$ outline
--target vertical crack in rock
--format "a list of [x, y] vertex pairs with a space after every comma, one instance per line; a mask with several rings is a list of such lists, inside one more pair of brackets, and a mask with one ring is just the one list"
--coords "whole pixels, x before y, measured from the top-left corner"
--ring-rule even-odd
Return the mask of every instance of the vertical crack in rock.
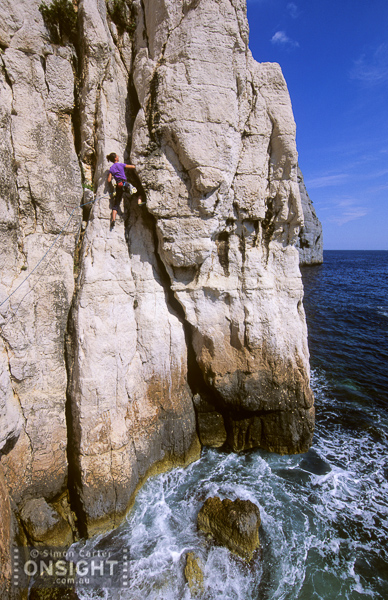
[[149, 53], [150, 51], [150, 45], [147, 31], [148, 33], [146, 18], [146, 12], [144, 4], [144, 0], [140, 0], [141, 10], [142, 8], [143, 22], [144, 26], [143, 29], [143, 34], [144, 38], [146, 41], [146, 46]]
[[[80, 81], [81, 75], [80, 71], [80, 67], [79, 48], [73, 58], [72, 65], [74, 76], [74, 84], [73, 88], [74, 98], [74, 106], [73, 110], [71, 114], [72, 120], [72, 128], [74, 141], [74, 145], [76, 153], [79, 158], [79, 162], [81, 163], [80, 152], [81, 154], [81, 117], [80, 94]], [[82, 173], [83, 177], [85, 175]]]
[[216, 241], [218, 258], [221, 265], [224, 271], [225, 276], [230, 276], [229, 267], [229, 234], [227, 231], [223, 231], [217, 236]]
[[[154, 242], [155, 252], [155, 256], [158, 266], [160, 281], [164, 290], [167, 305], [169, 309], [179, 320], [184, 330], [187, 353], [187, 381], [193, 397], [198, 394], [207, 402], [213, 405], [222, 406], [221, 398], [214, 389], [210, 388], [206, 382], [203, 373], [198, 364], [192, 340], [192, 325], [187, 321], [183, 306], [176, 297], [172, 289], [171, 280], [165, 265], [160, 255], [159, 246], [160, 244], [157, 233], [157, 220], [148, 210], [143, 217], [143, 222], [152, 234]], [[199, 433], [197, 423], [197, 433]]]
[[[132, 144], [132, 137], [134, 125], [136, 118], [141, 107], [137, 94], [133, 79], [133, 74], [134, 73], [130, 72], [128, 78], [128, 93], [126, 103], [126, 120], [128, 131], [128, 139], [125, 152], [126, 156], [130, 157], [130, 153]], [[138, 185], [141, 181], [137, 178]]]
[[[84, 245], [84, 239], [86, 231], [92, 212], [93, 204], [88, 205], [94, 195], [84, 187], [82, 219], [86, 225], [81, 227], [75, 241], [73, 268], [75, 283], [72, 299], [69, 308], [64, 343], [64, 354], [67, 377], [66, 399], [65, 410], [67, 437], [67, 444], [66, 448], [68, 468], [67, 485], [71, 509], [76, 516], [76, 525], [78, 534], [82, 537], [88, 537], [87, 520], [87, 515], [83, 505], [81, 491], [83, 483], [83, 479], [76, 451], [76, 441], [75, 427], [79, 416], [72, 398], [71, 383], [74, 376], [74, 352], [76, 332], [74, 326], [74, 308], [80, 284], [79, 278]], [[96, 164], [96, 151], [95, 147], [97, 136], [99, 107], [102, 87], [109, 71], [111, 60], [110, 55], [106, 60], [102, 80], [98, 83], [95, 101], [92, 137], [94, 144], [93, 152], [86, 157], [83, 153], [82, 138], [82, 113], [83, 109], [81, 96], [82, 74], [82, 61], [86, 61], [84, 31], [80, 28], [76, 51], [72, 64], [74, 76], [74, 108], [72, 112], [72, 127], [74, 142], [74, 147], [78, 157], [83, 182], [89, 185], [94, 181]], [[85, 172], [84, 165], [84, 158], [91, 171]]]
[[33, 210], [35, 225], [35, 229], [34, 233], [35, 233], [38, 225], [38, 210], [39, 204], [37, 200], [34, 197], [29, 180], [28, 183], [28, 187], [30, 199]]
[[241, 39], [244, 40], [246, 49], [248, 49], [248, 42], [249, 42], [248, 38], [249, 32], [247, 24], [246, 15], [246, 7], [245, 2], [243, 6], [244, 10], [244, 20], [241, 19], [241, 6], [236, 6], [235, 0], [230, 0], [230, 3], [235, 13]]
[[72, 405], [71, 390], [71, 383], [74, 365], [74, 338], [75, 334], [72, 316], [76, 294], [75, 291], [68, 315], [67, 326], [65, 334], [65, 360], [67, 376], [66, 404], [65, 408], [67, 436], [67, 455], [68, 471], [67, 486], [69, 494], [70, 504], [71, 509], [76, 516], [76, 526], [81, 537], [87, 537], [86, 516], [79, 491], [82, 485], [82, 476], [79, 467], [79, 463], [76, 459], [74, 426], [76, 419]]

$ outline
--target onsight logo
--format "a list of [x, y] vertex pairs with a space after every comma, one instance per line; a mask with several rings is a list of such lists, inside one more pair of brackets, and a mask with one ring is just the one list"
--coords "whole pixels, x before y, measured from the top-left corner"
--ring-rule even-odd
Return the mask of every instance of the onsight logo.
[[14, 547], [12, 555], [12, 575], [13, 585], [20, 589], [27, 589], [32, 581], [34, 587], [47, 588], [73, 588], [77, 585], [81, 587], [122, 588], [129, 587], [129, 553], [126, 547], [119, 552], [107, 550], [88, 550], [84, 548], [77, 548], [77, 550], [51, 547]]

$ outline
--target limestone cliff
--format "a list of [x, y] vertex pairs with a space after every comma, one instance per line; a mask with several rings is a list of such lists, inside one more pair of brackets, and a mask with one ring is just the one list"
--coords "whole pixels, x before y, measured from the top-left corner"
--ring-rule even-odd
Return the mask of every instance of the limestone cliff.
[[[279, 65], [255, 63], [249, 51], [245, 2], [241, 0], [122, 0], [120, 20], [110, 0], [78, 0], [76, 41], [65, 36], [55, 44], [39, 10], [39, 0], [0, 1], [1, 11], [9, 17], [0, 25], [1, 246], [0, 465], [16, 515], [30, 540], [42, 530], [34, 520], [34, 501], [53, 523], [50, 535], [74, 529], [73, 508], [80, 533], [86, 535], [120, 522], [138, 485], [152, 470], [193, 460], [200, 453], [199, 437], [216, 446], [225, 440], [233, 450], [261, 447], [281, 453], [306, 451], [311, 442], [314, 421], [302, 287], [296, 244], [303, 217], [298, 181], [295, 125], [287, 89]], [[108, 166], [104, 155], [112, 151], [136, 165], [139, 178], [134, 181], [148, 205], [142, 208], [127, 196], [115, 230], [109, 227], [111, 201], [106, 181]], [[93, 206], [79, 207], [93, 197]], [[93, 186], [95, 194], [82, 190]]]
[[317, 216], [312, 202], [309, 196], [306, 188], [301, 170], [298, 167], [298, 180], [304, 217], [304, 224], [299, 233], [298, 240], [296, 246], [299, 252], [300, 265], [314, 265], [323, 263], [323, 244], [322, 225]]

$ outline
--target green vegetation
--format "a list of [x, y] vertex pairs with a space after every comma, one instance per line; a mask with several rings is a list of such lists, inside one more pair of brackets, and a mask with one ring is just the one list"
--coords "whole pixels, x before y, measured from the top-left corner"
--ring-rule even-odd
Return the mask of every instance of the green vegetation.
[[121, 35], [125, 32], [132, 36], [136, 27], [135, 19], [133, 13], [132, 0], [107, 0], [106, 3], [109, 16], [117, 28], [119, 35]]
[[87, 189], [93, 191], [94, 193], [94, 189], [93, 185], [87, 182], [84, 182], [82, 185], [83, 189]]
[[49, 31], [52, 41], [57, 44], [64, 44], [67, 40], [73, 43], [76, 43], [77, 25], [77, 13], [71, 0], [53, 0], [49, 6], [43, 1], [39, 7], [41, 13], [45, 24]]

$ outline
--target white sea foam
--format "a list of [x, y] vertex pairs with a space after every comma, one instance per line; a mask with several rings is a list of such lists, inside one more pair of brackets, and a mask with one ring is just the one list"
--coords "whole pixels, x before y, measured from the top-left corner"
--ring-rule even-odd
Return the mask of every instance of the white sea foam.
[[378, 314], [384, 316], [384, 317], [388, 317], [388, 307], [386, 306], [378, 306], [377, 309]]
[[[119, 529], [113, 543], [115, 548], [126, 545], [130, 550], [130, 589], [96, 593], [86, 589], [78, 592], [81, 600], [108, 598], [112, 600], [191, 600], [191, 594], [183, 575], [187, 552], [194, 551], [202, 560], [204, 567], [204, 600], [313, 600], [358, 600], [364, 598], [379, 600], [388, 597], [388, 566], [385, 547], [388, 531], [387, 446], [375, 441], [369, 431], [354, 432], [342, 424], [335, 401], [330, 395], [328, 382], [322, 374], [313, 373], [313, 384], [318, 404], [325, 417], [322, 425], [318, 424], [313, 447], [306, 455], [279, 456], [260, 451], [239, 455], [206, 450], [200, 460], [186, 469], [179, 469], [150, 479], [139, 493], [133, 510], [126, 524]], [[225, 549], [210, 545], [196, 527], [196, 516], [205, 499], [214, 495], [233, 499], [237, 497], [251, 500], [260, 507], [262, 519], [261, 535], [263, 558], [250, 569]], [[101, 536], [86, 543], [91, 547], [101, 542]], [[385, 417], [379, 421], [382, 429], [387, 426]]]

